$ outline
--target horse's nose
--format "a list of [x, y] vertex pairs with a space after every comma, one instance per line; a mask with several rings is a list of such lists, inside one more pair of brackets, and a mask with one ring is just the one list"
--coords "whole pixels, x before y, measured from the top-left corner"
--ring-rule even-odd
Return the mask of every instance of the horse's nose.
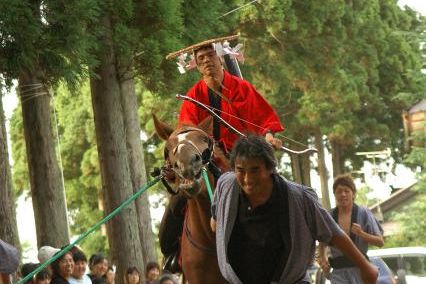
[[182, 163], [181, 166], [181, 170], [183, 177], [187, 179], [191, 179], [193, 178], [200, 172], [202, 164], [202, 160], [201, 155], [197, 154], [194, 154], [188, 159], [188, 163]]

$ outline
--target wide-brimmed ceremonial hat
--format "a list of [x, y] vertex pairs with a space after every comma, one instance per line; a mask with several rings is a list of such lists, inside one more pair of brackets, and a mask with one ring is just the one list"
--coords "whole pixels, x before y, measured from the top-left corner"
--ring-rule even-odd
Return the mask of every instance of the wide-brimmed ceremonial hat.
[[177, 57], [182, 54], [187, 53], [191, 53], [195, 50], [199, 49], [201, 47], [213, 44], [214, 43], [222, 43], [226, 41], [230, 41], [238, 38], [238, 35], [232, 35], [230, 36], [220, 37], [207, 40], [201, 42], [184, 48], [174, 52], [170, 53], [166, 56], [166, 59], [172, 59]]
[[202, 47], [210, 45], [214, 48], [219, 57], [227, 54], [241, 61], [243, 60], [243, 57], [240, 49], [241, 49], [243, 45], [239, 44], [231, 49], [229, 42], [230, 41], [238, 38], [238, 35], [232, 35], [230, 36], [220, 37], [207, 40], [197, 43], [174, 52], [170, 53], [166, 56], [166, 60], [177, 58], [177, 63], [179, 72], [183, 74], [187, 71], [196, 68], [196, 63], [194, 57], [194, 51]]

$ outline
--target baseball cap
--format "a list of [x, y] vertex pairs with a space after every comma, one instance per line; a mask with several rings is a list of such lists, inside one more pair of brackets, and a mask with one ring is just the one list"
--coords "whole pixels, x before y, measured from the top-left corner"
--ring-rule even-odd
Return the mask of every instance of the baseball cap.
[[49, 259], [53, 257], [56, 253], [60, 251], [60, 249], [49, 246], [44, 246], [40, 248], [38, 252], [38, 260], [42, 263], [46, 262]]
[[0, 239], [0, 273], [10, 274], [14, 272], [17, 268], [19, 264], [19, 253], [18, 249]]

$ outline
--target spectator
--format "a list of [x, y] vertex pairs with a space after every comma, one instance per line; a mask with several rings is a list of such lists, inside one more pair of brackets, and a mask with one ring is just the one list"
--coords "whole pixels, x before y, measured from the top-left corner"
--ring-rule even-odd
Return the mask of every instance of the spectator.
[[[21, 277], [24, 278], [30, 274], [32, 272], [38, 267], [38, 264], [34, 263], [26, 263], [21, 266]], [[34, 284], [35, 282], [35, 280], [33, 276], [32, 278], [25, 282], [23, 283], [30, 284]]]
[[[105, 280], [107, 269], [108, 271], [108, 261], [106, 257], [101, 254], [95, 254], [90, 257], [89, 262], [90, 274], [88, 275], [91, 279], [94, 284], [96, 278], [104, 278]], [[101, 280], [97, 280], [96, 282], [98, 282]]]
[[125, 284], [141, 284], [141, 275], [138, 269], [134, 266], [127, 268], [127, 270], [125, 276]]
[[[60, 251], [60, 249], [49, 246], [43, 246], [39, 249], [37, 257], [40, 263], [42, 264], [44, 263], [53, 257], [56, 253]], [[49, 275], [53, 275], [52, 274], [51, 264], [47, 266], [47, 268]]]
[[40, 248], [38, 252], [38, 259], [41, 264], [42, 264], [51, 258], [58, 252], [60, 251], [60, 249], [49, 246], [44, 246]]
[[68, 280], [69, 280], [73, 272], [74, 268], [74, 262], [73, 257], [71, 252], [68, 252], [63, 255], [54, 261], [51, 265], [52, 273], [52, 277], [51, 284], [70, 284]]
[[178, 284], [178, 279], [177, 281], [176, 277], [172, 274], [165, 273], [167, 274], [163, 274], [159, 279], [159, 284]]
[[[333, 192], [335, 196], [336, 204], [336, 208], [331, 209], [330, 212], [333, 218], [367, 259], [367, 252], [369, 244], [381, 247], [384, 243], [382, 235], [383, 231], [381, 227], [371, 211], [367, 208], [355, 205], [356, 189], [353, 179], [350, 175], [340, 175], [336, 177], [333, 186]], [[334, 246], [330, 246], [331, 254], [331, 258], [327, 259], [325, 251], [326, 245], [321, 243], [319, 247], [319, 263], [325, 274], [329, 274], [331, 266], [333, 269], [330, 276], [331, 283], [335, 284], [342, 283], [363, 283], [361, 277], [359, 268], [349, 259], [344, 255], [340, 249]]]
[[115, 272], [112, 266], [109, 266], [106, 274], [106, 284], [114, 284], [115, 280]]
[[8, 243], [7, 243], [0, 239], [0, 283], [6, 284], [10, 282], [10, 275], [14, 273], [18, 269], [19, 261], [19, 251], [13, 246]]
[[233, 171], [222, 174], [217, 183], [212, 204], [212, 228], [216, 233], [217, 254], [220, 271], [226, 280], [231, 283], [257, 284], [282, 283], [309, 283], [308, 268], [312, 261], [316, 240], [332, 244], [342, 250], [363, 272], [363, 278], [367, 284], [376, 283], [378, 272], [377, 268], [368, 262], [322, 206], [318, 202], [315, 192], [311, 189], [284, 179], [276, 171], [277, 163], [272, 146], [261, 136], [249, 135], [238, 140], [231, 153], [230, 160]]
[[148, 262], [146, 266], [145, 273], [146, 280], [146, 284], [151, 284], [155, 283], [155, 279], [156, 281], [159, 277], [160, 273], [160, 267], [158, 263], [156, 262]]
[[81, 250], [77, 249], [73, 251], [74, 268], [72, 274], [72, 275], [69, 280], [69, 284], [92, 284], [92, 282], [89, 276], [85, 274], [87, 266], [87, 260], [86, 256]]
[[35, 284], [50, 284], [51, 280], [51, 274], [50, 274], [48, 269], [46, 268], [42, 270], [35, 275]]

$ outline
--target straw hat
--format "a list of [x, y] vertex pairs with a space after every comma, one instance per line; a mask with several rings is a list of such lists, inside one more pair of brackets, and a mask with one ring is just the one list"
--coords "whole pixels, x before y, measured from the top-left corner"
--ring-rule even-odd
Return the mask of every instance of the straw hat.
[[184, 48], [174, 52], [168, 54], [166, 57], [167, 60], [177, 58], [178, 69], [182, 74], [196, 67], [196, 64], [194, 56], [194, 51], [202, 47], [211, 45], [215, 49], [218, 56], [222, 56], [228, 54], [236, 58], [241, 61], [243, 58], [242, 54], [240, 50], [243, 45], [239, 44], [233, 48], [230, 47], [229, 41], [237, 39], [240, 35], [232, 35], [230, 36], [220, 37], [207, 40], [201, 42]]

